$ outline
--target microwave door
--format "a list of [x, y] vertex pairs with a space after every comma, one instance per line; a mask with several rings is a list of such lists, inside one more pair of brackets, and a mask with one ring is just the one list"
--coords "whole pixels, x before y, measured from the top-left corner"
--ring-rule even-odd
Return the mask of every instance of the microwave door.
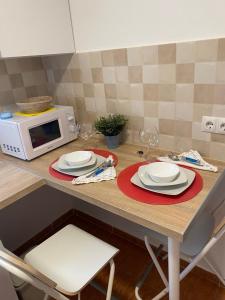
[[60, 138], [61, 138], [61, 132], [58, 119], [50, 122], [39, 125], [29, 129], [29, 133], [32, 146], [33, 149], [35, 149], [42, 146], [47, 144]]
[[62, 145], [64, 140], [64, 137], [60, 118], [56, 118], [51, 120], [40, 122], [28, 127], [26, 126], [20, 129], [23, 136], [24, 147], [26, 150], [26, 155], [28, 160], [30, 160], [45, 153]]

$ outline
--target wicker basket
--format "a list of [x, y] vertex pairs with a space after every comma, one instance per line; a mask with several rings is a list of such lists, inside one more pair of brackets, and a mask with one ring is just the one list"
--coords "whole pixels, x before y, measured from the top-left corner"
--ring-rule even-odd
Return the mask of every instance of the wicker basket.
[[35, 113], [42, 112], [48, 109], [52, 106], [52, 102], [53, 98], [49, 96], [40, 96], [38, 97], [34, 97], [24, 100], [24, 102], [20, 102], [16, 103], [19, 108], [21, 112], [26, 113]]

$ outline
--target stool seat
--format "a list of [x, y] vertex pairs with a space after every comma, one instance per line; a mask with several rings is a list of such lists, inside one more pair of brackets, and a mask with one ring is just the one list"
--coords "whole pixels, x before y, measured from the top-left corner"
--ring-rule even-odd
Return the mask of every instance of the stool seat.
[[63, 289], [67, 295], [76, 294], [86, 285], [90, 282], [95, 275], [109, 262], [109, 260], [115, 256], [119, 250], [71, 224], [65, 227], [26, 254], [24, 260], [52, 280], [57, 283], [57, 288]]

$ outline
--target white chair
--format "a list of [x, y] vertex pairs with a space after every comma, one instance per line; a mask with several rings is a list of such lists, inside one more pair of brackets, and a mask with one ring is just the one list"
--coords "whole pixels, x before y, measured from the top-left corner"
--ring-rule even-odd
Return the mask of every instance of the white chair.
[[78, 228], [73, 225], [68, 225], [62, 229], [26, 254], [24, 261], [0, 245], [0, 266], [9, 272], [17, 276], [23, 280], [41, 290], [45, 293], [45, 300], [50, 296], [58, 300], [68, 300], [68, 296], [78, 295], [79, 300], [81, 291], [85, 287], [106, 264], [110, 263], [110, 272], [106, 300], [110, 300], [111, 296], [114, 277], [115, 267], [113, 257], [117, 254], [119, 250], [97, 238]]
[[[220, 176], [205, 200], [205, 201], [201, 208], [190, 225], [184, 237], [184, 239], [181, 245], [181, 254], [187, 257], [190, 262], [188, 266], [180, 273], [180, 280], [187, 276], [192, 269], [203, 259], [212, 271], [217, 275], [221, 282], [225, 285], [225, 281], [221, 275], [216, 269], [206, 256], [208, 252], [221, 238], [225, 232], [225, 170]], [[147, 268], [142, 275], [135, 288], [135, 293], [136, 299], [141, 300], [139, 293], [140, 289], [152, 268], [155, 265], [166, 287], [166, 288], [153, 298], [153, 300], [159, 300], [168, 293], [168, 281], [157, 259], [158, 256], [164, 245], [167, 246], [167, 238], [164, 236], [149, 230], [148, 231], [144, 238], [146, 247], [152, 259], [152, 263]], [[160, 246], [155, 254], [149, 242], [149, 238], [156, 239], [160, 242]]]

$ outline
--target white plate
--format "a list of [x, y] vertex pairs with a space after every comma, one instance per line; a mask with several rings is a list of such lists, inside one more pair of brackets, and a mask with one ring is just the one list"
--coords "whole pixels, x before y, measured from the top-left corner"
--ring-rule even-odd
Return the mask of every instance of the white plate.
[[92, 152], [88, 151], [73, 151], [75, 152], [68, 153], [64, 155], [64, 159], [69, 166], [79, 166], [89, 162], [92, 156]]
[[153, 181], [149, 175], [147, 173], [148, 165], [142, 165], [144, 166], [140, 166], [138, 170], [138, 175], [143, 184], [147, 186], [154, 187], [160, 187], [173, 186], [183, 184], [187, 182], [187, 177], [185, 171], [184, 173], [184, 168], [178, 168], [180, 169], [180, 173], [176, 179], [174, 181], [166, 183], [161, 182], [157, 182]]
[[171, 182], [176, 179], [176, 178], [179, 174], [180, 170], [178, 166], [174, 164], [163, 162], [154, 162], [147, 165], [146, 166], [146, 172], [152, 179], [152, 180], [156, 182], [167, 183]]
[[70, 166], [66, 163], [65, 159], [65, 155], [67, 154], [61, 156], [57, 162], [57, 167], [62, 170], [68, 170], [73, 171], [71, 170], [81, 169], [86, 167], [93, 166], [96, 162], [96, 155], [95, 153], [91, 151], [91, 153], [92, 155], [90, 160], [86, 163], [82, 165]]
[[70, 170], [63, 170], [59, 168], [58, 169], [57, 162], [55, 162], [52, 166], [53, 169], [63, 174], [65, 174], [77, 177], [80, 176], [87, 174], [92, 171], [93, 171], [99, 166], [106, 160], [106, 158], [102, 156], [96, 154], [96, 163], [94, 165], [82, 168], [83, 169], [75, 170], [76, 169]]
[[182, 193], [189, 187], [190, 187], [193, 182], [195, 178], [195, 172], [192, 172], [194, 171], [188, 169], [184, 169], [184, 171], [187, 177], [188, 181], [186, 184], [178, 185], [179, 186], [161, 187], [155, 187], [155, 188], [144, 185], [141, 181], [139, 177], [137, 172], [135, 173], [131, 179], [131, 182], [135, 185], [143, 189], [153, 192], [161, 194], [170, 195], [174, 196], [178, 195]]

